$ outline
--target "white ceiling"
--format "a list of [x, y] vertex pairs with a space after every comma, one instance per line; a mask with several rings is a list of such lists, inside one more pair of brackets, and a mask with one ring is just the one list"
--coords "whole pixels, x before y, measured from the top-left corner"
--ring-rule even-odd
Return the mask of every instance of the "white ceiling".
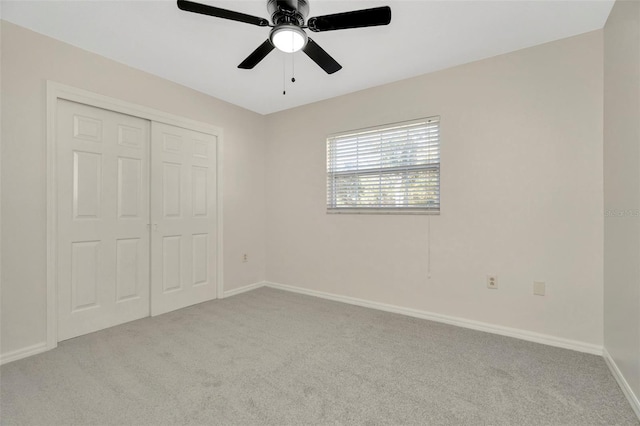
[[[392, 6], [392, 20], [389, 26], [316, 33], [311, 36], [343, 66], [343, 70], [328, 76], [302, 52], [288, 55], [275, 50], [253, 70], [238, 70], [237, 65], [268, 37], [269, 29], [178, 10], [175, 1], [2, 1], [1, 15], [3, 19], [254, 111], [266, 114], [539, 44], [602, 28], [613, 5], [613, 0], [586, 1], [582, 0], [424, 1], [311, 0], [309, 17], [385, 5]], [[267, 18], [266, 1], [244, 0], [228, 1], [202, 0], [203, 3]], [[283, 97], [283, 64], [286, 64], [287, 92]], [[295, 63], [295, 83], [290, 83], [292, 59]]]

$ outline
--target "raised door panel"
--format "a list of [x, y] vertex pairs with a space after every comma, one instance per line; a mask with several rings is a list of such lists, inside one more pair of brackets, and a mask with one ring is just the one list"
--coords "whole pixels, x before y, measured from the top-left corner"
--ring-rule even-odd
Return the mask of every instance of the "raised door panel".
[[74, 151], [73, 154], [73, 195], [74, 219], [96, 219], [100, 217], [101, 209], [102, 171], [102, 157], [101, 153], [83, 152]]
[[193, 145], [193, 156], [198, 158], [207, 159], [211, 156], [209, 154], [211, 143], [210, 141], [202, 140], [198, 138], [194, 138]]
[[140, 261], [144, 255], [143, 251], [147, 250], [140, 242], [140, 238], [117, 239], [116, 246], [116, 302], [120, 303], [128, 300], [141, 297], [141, 290], [148, 284], [145, 282], [140, 282], [147, 272], [143, 270], [148, 267]]
[[208, 285], [208, 270], [209, 266], [208, 245], [208, 234], [195, 234], [192, 238], [192, 254], [193, 252], [192, 272], [193, 286]]
[[182, 153], [182, 144], [183, 146], [182, 136], [170, 133], [165, 131], [161, 135], [162, 140], [162, 144], [164, 151], [169, 153], [181, 155]]
[[74, 114], [73, 117], [73, 137], [79, 139], [95, 142], [102, 142], [102, 127], [103, 119], [96, 116], [91, 117]]
[[181, 272], [182, 268], [182, 250], [181, 248], [182, 236], [178, 235], [173, 235], [171, 236], [164, 236], [162, 239], [162, 278], [163, 292], [165, 293], [179, 291], [182, 287], [182, 276]]
[[72, 242], [71, 259], [71, 301], [71, 308], [73, 312], [99, 307], [98, 296], [98, 286], [100, 274], [99, 268], [100, 262], [100, 241]]
[[142, 194], [148, 189], [142, 187], [143, 181], [143, 169], [142, 160], [135, 158], [127, 158], [119, 157], [118, 162], [118, 218], [142, 218], [141, 215], [143, 208], [143, 203]]
[[192, 184], [192, 215], [198, 217], [206, 217], [208, 212], [208, 199], [207, 188], [208, 182], [207, 177], [209, 168], [200, 166], [192, 166], [191, 178]]
[[182, 167], [180, 163], [163, 162], [162, 179], [162, 190], [163, 212], [165, 218], [180, 218], [182, 207], [181, 209], [183, 195], [182, 192]]
[[118, 125], [118, 144], [122, 146], [139, 149], [142, 149], [146, 146], [145, 141], [146, 133], [143, 128], [135, 126], [125, 125]]

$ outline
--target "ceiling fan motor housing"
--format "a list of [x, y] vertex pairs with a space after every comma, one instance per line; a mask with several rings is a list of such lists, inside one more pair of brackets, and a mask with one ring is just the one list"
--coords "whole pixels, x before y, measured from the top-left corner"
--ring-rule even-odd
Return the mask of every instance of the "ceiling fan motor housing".
[[268, 0], [267, 5], [267, 9], [271, 17], [273, 24], [277, 26], [285, 24], [300, 26], [303, 26], [306, 18], [309, 12], [309, 6], [307, 0]]

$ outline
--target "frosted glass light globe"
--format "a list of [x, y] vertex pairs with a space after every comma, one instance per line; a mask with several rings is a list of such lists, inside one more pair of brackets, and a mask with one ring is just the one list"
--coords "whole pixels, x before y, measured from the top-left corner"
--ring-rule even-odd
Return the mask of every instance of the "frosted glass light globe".
[[270, 39], [273, 45], [278, 49], [286, 53], [293, 53], [298, 51], [306, 45], [307, 39], [306, 33], [301, 29], [295, 26], [289, 25], [274, 28], [270, 36]]

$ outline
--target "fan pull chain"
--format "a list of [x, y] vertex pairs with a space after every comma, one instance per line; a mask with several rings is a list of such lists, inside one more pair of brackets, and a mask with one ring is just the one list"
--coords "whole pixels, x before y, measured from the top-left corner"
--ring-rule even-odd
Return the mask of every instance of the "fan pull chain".
[[295, 83], [296, 79], [295, 78], [295, 54], [292, 54], [292, 75], [291, 82], [294, 83]]
[[286, 56], [283, 56], [283, 95], [286, 95]]

